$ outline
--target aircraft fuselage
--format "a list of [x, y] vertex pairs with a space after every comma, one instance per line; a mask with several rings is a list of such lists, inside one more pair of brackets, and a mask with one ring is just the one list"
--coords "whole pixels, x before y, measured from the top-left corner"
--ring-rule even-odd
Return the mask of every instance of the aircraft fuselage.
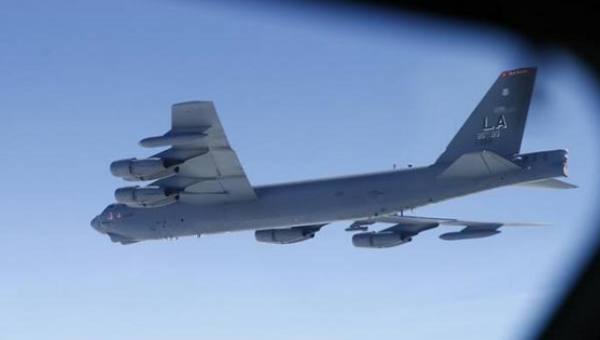
[[566, 175], [566, 150], [563, 159], [549, 164], [540, 160], [537, 164], [525, 166], [521, 170], [480, 178], [458, 179], [440, 179], [440, 175], [448, 166], [436, 164], [430, 166], [351, 176], [259, 186], [255, 187], [258, 200], [201, 206], [180, 202], [160, 207], [144, 208], [132, 207], [122, 204], [111, 205], [91, 223], [100, 232], [125, 239], [140, 240], [157, 239], [220, 233], [234, 231], [267, 229], [324, 224], [338, 221], [359, 220], [396, 213], [429, 204], [503, 186]]

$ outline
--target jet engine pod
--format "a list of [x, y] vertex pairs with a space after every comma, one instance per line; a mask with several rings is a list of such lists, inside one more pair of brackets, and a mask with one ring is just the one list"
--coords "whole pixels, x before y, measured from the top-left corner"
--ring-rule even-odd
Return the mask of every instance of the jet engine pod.
[[295, 243], [307, 240], [313, 238], [317, 230], [319, 229], [311, 228], [296, 227], [296, 228], [283, 229], [279, 229], [259, 230], [255, 232], [255, 237], [258, 242], [270, 243], [277, 244], [288, 244]]
[[111, 172], [115, 177], [119, 177], [128, 180], [149, 180], [158, 178], [163, 176], [168, 167], [163, 159], [157, 158], [151, 158], [139, 160], [135, 158], [120, 160], [111, 163], [110, 168]]
[[177, 195], [170, 195], [164, 188], [158, 187], [142, 187], [137, 186], [133, 187], [126, 187], [120, 188], [115, 191], [115, 198], [117, 202], [129, 205], [138, 206], [156, 206], [171, 203], [175, 201]]
[[390, 231], [385, 231], [381, 232], [371, 232], [355, 234], [352, 239], [353, 245], [357, 247], [372, 248], [384, 248], [396, 246], [412, 241], [412, 238], [402, 234], [402, 233]]

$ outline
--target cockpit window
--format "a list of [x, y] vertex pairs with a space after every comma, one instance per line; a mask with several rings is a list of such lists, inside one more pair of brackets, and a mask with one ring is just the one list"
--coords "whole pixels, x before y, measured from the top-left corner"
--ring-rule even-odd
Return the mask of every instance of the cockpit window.
[[119, 212], [117, 212], [109, 211], [107, 215], [107, 220], [110, 221], [111, 221], [122, 218], [123, 215]]
[[108, 206], [107, 206], [103, 213], [105, 217], [106, 221], [113, 221], [117, 219], [119, 219], [123, 216], [120, 211], [117, 210], [117, 205], [113, 204], [112, 204]]

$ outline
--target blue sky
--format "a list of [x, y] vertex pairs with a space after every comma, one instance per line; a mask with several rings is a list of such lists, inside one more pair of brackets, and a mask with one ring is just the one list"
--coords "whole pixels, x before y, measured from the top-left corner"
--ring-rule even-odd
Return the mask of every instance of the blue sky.
[[[597, 233], [590, 223], [596, 198], [597, 141], [592, 113], [598, 112], [598, 84], [572, 55], [552, 47], [537, 55], [518, 37], [495, 30], [408, 15], [393, 17], [372, 11], [341, 11], [210, 2], [114, 1], [90, 2], [0, 1], [0, 122], [3, 234], [0, 238], [0, 338], [5, 339], [324, 339], [405, 338], [418, 339], [511, 339], [529, 336], [543, 319], [580, 264]], [[258, 245], [250, 232], [119, 246], [92, 230], [88, 221], [113, 200], [113, 190], [124, 183], [110, 176], [108, 166], [114, 159], [152, 155], [136, 145], [139, 139], [164, 132], [169, 128], [171, 103], [190, 100], [213, 100], [230, 139], [252, 183], [258, 184], [390, 169], [394, 163], [425, 165], [435, 160], [502, 69], [539, 65], [538, 79], [522, 150], [570, 149], [570, 180], [582, 187], [571, 192], [505, 188], [418, 209], [415, 215], [485, 220], [546, 221], [554, 225], [541, 228], [507, 228], [497, 237], [469, 242], [440, 242], [441, 228], [420, 235], [410, 244], [377, 252], [353, 248], [343, 222], [329, 226], [308, 242], [286, 246]]]

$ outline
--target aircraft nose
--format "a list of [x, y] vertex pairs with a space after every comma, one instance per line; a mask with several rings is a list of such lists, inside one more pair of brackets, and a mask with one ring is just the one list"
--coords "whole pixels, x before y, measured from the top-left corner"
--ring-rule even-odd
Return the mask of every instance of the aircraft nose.
[[93, 228], [99, 232], [103, 233], [103, 231], [101, 229], [100, 221], [99, 216], [97, 216], [93, 218], [90, 223]]

